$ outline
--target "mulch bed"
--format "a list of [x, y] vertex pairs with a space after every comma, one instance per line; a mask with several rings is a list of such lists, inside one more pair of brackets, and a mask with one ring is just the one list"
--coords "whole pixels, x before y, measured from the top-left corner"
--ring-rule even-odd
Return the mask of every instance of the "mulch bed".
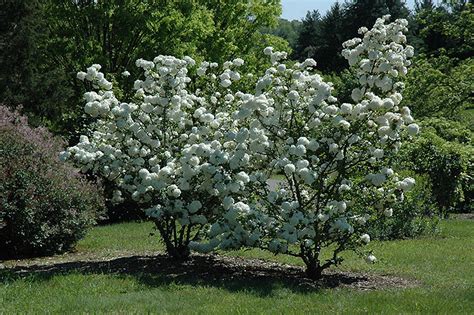
[[283, 285], [293, 290], [304, 291], [309, 291], [327, 288], [347, 288], [359, 290], [398, 289], [415, 287], [419, 285], [418, 281], [390, 275], [382, 275], [366, 273], [331, 270], [324, 272], [322, 279], [316, 281], [306, 278], [303, 268], [260, 259], [253, 259], [215, 255], [207, 255], [193, 254], [189, 260], [177, 262], [163, 254], [148, 253], [143, 255], [102, 258], [98, 257], [77, 257], [74, 261], [74, 255], [65, 255], [60, 261], [49, 258], [7, 262], [0, 271], [0, 281], [6, 274], [10, 277], [23, 277], [32, 275], [41, 278], [48, 278], [57, 274], [76, 273], [91, 274], [95, 273], [134, 276], [146, 284], [154, 286], [170, 283], [194, 284], [223, 287], [232, 290], [248, 290], [267, 291], [274, 287]]
[[457, 214], [452, 214], [451, 213], [450, 218], [461, 220], [474, 220], [474, 213], [459, 213]]

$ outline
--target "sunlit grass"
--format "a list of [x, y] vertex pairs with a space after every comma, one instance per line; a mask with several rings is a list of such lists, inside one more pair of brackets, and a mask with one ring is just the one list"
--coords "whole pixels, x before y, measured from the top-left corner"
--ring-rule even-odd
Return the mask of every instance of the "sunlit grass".
[[[140, 275], [117, 272], [85, 272], [75, 270], [47, 275], [29, 275], [22, 277], [12, 277], [8, 271], [0, 272], [0, 313], [176, 313], [229, 314], [284, 313], [424, 313], [472, 313], [474, 309], [474, 220], [451, 220], [442, 222], [442, 234], [434, 237], [388, 242], [374, 242], [370, 245], [379, 259], [376, 265], [367, 265], [355, 255], [347, 254], [342, 270], [397, 275], [420, 282], [418, 288], [360, 291], [348, 289], [299, 290], [276, 281], [272, 283], [249, 283], [236, 279], [229, 283], [215, 282], [209, 279], [181, 278], [174, 280], [157, 275]], [[157, 236], [149, 236], [153, 226], [149, 223], [125, 223], [95, 228], [77, 247], [79, 254], [106, 255], [149, 253], [163, 249]], [[296, 257], [276, 256], [257, 250], [231, 252], [227, 254], [253, 258], [262, 258], [292, 264], [302, 264]]]

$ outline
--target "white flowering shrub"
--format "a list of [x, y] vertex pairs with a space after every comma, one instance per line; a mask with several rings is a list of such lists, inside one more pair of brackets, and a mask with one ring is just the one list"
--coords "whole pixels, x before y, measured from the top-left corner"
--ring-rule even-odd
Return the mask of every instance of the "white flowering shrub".
[[[176, 257], [186, 257], [191, 249], [206, 252], [219, 248], [257, 247], [302, 258], [306, 265], [308, 277], [318, 278], [323, 270], [342, 261], [339, 255], [344, 250], [357, 249], [371, 240], [364, 227], [370, 215], [354, 205], [355, 197], [363, 196], [368, 206], [375, 206], [380, 219], [395, 215], [390, 205], [403, 199], [403, 192], [413, 187], [415, 181], [410, 178], [401, 179], [390, 167], [390, 158], [399, 150], [404, 133], [415, 135], [418, 131], [408, 108], [399, 106], [403, 87], [400, 77], [406, 74], [414, 49], [405, 43], [406, 20], [397, 20], [389, 25], [387, 16], [377, 21], [372, 29], [360, 28], [362, 37], [349, 40], [344, 45], [343, 55], [357, 70], [360, 86], [352, 92], [353, 102], [340, 104], [332, 94], [332, 84], [323, 81], [322, 77], [314, 72], [315, 61], [311, 59], [291, 65], [285, 62], [286, 54], [266, 48], [264, 53], [270, 56], [272, 66], [258, 79], [254, 93], [234, 92], [235, 82], [241, 80], [237, 68], [244, 63], [240, 58], [220, 66], [205, 61], [197, 67], [191, 58], [178, 59], [161, 55], [152, 61], [138, 60], [137, 66], [143, 68], [144, 79], [135, 81], [135, 97], [127, 101], [119, 101], [112, 91], [112, 84], [105, 79], [97, 64], [77, 75], [81, 79], [91, 81], [98, 91], [86, 93], [86, 113], [97, 118], [90, 137], [82, 136], [80, 143], [63, 153], [63, 157], [72, 159], [86, 170], [102, 175], [117, 184], [116, 200], [131, 198], [140, 202], [149, 216], [153, 218], [170, 254]], [[284, 178], [275, 189], [267, 185], [270, 178], [279, 172]], [[367, 261], [374, 262], [376, 258], [370, 253], [365, 253]]]
[[[243, 60], [237, 59], [220, 67], [215, 63], [204, 62], [196, 69], [194, 59], [187, 57], [182, 60], [169, 56], [158, 56], [153, 61], [137, 60], [136, 65], [143, 69], [144, 79], [135, 81], [135, 96], [129, 101], [119, 101], [112, 90], [112, 85], [100, 71], [100, 65], [94, 65], [77, 75], [79, 79], [90, 81], [97, 90], [85, 93], [85, 112], [98, 120], [92, 126], [91, 137], [81, 136], [80, 143], [63, 153], [63, 158], [70, 157], [86, 171], [91, 171], [115, 182], [117, 187], [114, 198], [118, 203], [127, 197], [139, 202], [148, 215], [154, 220], [170, 255], [177, 258], [186, 258], [189, 254], [189, 241], [198, 239], [203, 227], [215, 220], [222, 207], [222, 200], [230, 193], [237, 194], [248, 180], [248, 175], [239, 171], [239, 167], [249, 162], [249, 155], [239, 147], [231, 147], [225, 142], [233, 123], [228, 112], [234, 105], [235, 96], [229, 88], [241, 75], [235, 70], [243, 64]], [[194, 81], [187, 75], [190, 68], [193, 72]], [[189, 90], [197, 84], [205, 88]]]
[[[250, 191], [246, 198], [233, 205], [210, 230], [211, 243], [219, 244], [220, 248], [237, 248], [241, 246], [253, 246], [302, 258], [306, 265], [308, 277], [318, 278], [323, 270], [342, 261], [339, 255], [343, 250], [354, 249], [371, 241], [364, 225], [373, 214], [355, 208], [354, 200], [362, 200], [378, 210], [373, 218], [379, 220], [395, 215], [390, 205], [403, 199], [403, 193], [414, 186], [413, 178], [401, 179], [389, 166], [390, 157], [400, 149], [402, 135], [406, 131], [411, 135], [418, 133], [418, 126], [414, 124], [408, 108], [399, 108], [403, 86], [400, 77], [406, 74], [414, 48], [405, 45], [406, 20], [399, 20], [387, 25], [388, 16], [378, 20], [372, 30], [360, 29], [363, 39], [358, 38], [345, 42], [343, 53], [351, 65], [357, 67], [360, 86], [352, 92], [353, 103], [339, 104], [336, 98], [331, 96], [332, 86], [312, 71], [315, 61], [311, 59], [289, 66], [281, 61], [285, 55], [266, 50], [271, 57], [273, 65], [258, 82], [256, 93], [243, 102], [235, 115], [242, 125], [246, 125], [257, 144], [249, 147], [252, 164], [259, 168], [251, 177]], [[275, 173], [284, 174], [283, 184], [272, 191], [265, 181]], [[365, 253], [367, 261], [374, 262], [376, 258], [370, 253]]]

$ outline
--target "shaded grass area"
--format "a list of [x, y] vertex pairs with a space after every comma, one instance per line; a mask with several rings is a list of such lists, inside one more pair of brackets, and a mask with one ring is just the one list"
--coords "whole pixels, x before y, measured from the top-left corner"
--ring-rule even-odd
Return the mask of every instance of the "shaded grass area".
[[[312, 286], [299, 276], [301, 262], [291, 257], [272, 255], [258, 250], [236, 251], [225, 254], [230, 256], [278, 262], [278, 265], [259, 266], [255, 268], [251, 265], [231, 266], [227, 263], [220, 263], [208, 256], [196, 256], [193, 262], [175, 267], [170, 260], [155, 253], [162, 249], [157, 236], [149, 236], [153, 226], [148, 223], [129, 223], [100, 227], [91, 231], [86, 239], [78, 244], [77, 253], [51, 259], [34, 260], [26, 263], [6, 262], [6, 269], [0, 271], [0, 313], [36, 312], [65, 313], [101, 313], [108, 312], [131, 313], [202, 313], [211, 314], [232, 313], [236, 314], [275, 313], [328, 313], [332, 312], [351, 313], [471, 313], [474, 309], [474, 220], [450, 220], [442, 222], [442, 234], [436, 237], [387, 242], [374, 242], [370, 245], [379, 259], [376, 265], [367, 265], [353, 254], [346, 254], [346, 260], [342, 268], [330, 272], [355, 272], [368, 275], [395, 275], [418, 282], [417, 287], [368, 290], [357, 290], [340, 284], [355, 281], [354, 277], [338, 277], [332, 285]], [[77, 258], [82, 262], [60, 262]], [[105, 258], [111, 261], [98, 261], [97, 257]], [[281, 264], [288, 264], [296, 266], [283, 268]]]

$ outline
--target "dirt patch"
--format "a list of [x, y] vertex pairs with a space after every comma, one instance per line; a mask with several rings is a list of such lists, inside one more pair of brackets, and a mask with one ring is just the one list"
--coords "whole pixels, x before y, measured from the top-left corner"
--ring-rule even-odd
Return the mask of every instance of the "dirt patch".
[[474, 213], [459, 213], [457, 214], [451, 214], [450, 217], [454, 219], [463, 220], [474, 220]]
[[46, 279], [57, 274], [61, 274], [73, 272], [86, 274], [97, 273], [104, 273], [118, 275], [129, 275], [134, 276], [148, 285], [155, 286], [170, 283], [179, 283], [196, 284], [223, 287], [230, 290], [248, 290], [268, 293], [271, 289], [282, 285], [290, 289], [300, 291], [317, 290], [327, 288], [349, 288], [359, 290], [373, 290], [395, 288], [406, 288], [415, 287], [420, 284], [416, 281], [390, 275], [381, 275], [365, 273], [344, 272], [332, 270], [324, 273], [322, 279], [316, 281], [306, 278], [303, 267], [282, 264], [265, 260], [215, 255], [194, 255], [187, 261], [177, 262], [162, 254], [156, 255], [147, 255], [120, 257], [109, 259], [92, 259], [80, 261], [71, 261], [55, 262], [49, 261], [24, 262], [20, 261], [14, 264], [10, 261], [0, 274], [0, 279], [6, 271], [9, 277], [16, 277], [33, 276], [40, 279]]

